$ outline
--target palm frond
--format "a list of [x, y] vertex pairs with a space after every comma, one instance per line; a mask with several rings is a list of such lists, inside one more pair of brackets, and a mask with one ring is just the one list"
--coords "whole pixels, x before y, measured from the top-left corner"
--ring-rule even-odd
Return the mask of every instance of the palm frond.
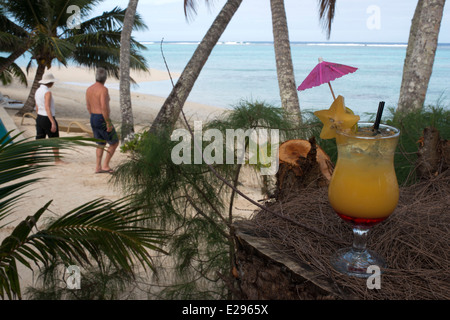
[[[81, 30], [83, 30], [83, 33], [96, 33], [100, 31], [115, 31], [120, 30], [123, 25], [126, 9], [122, 9], [118, 7], [116, 7], [111, 10], [100, 15], [92, 18], [81, 23]], [[142, 18], [139, 14], [136, 14], [133, 26], [133, 30], [138, 31], [142, 31], [148, 29]]]
[[0, 208], [0, 221], [8, 215], [10, 211], [10, 206], [16, 202], [21, 198], [21, 194], [17, 195], [16, 193], [29, 185], [41, 180], [37, 178], [26, 180], [23, 179], [47, 168], [55, 159], [53, 151], [55, 147], [59, 148], [63, 151], [71, 148], [76, 145], [94, 145], [94, 139], [75, 137], [39, 140], [18, 139], [20, 134], [13, 135], [12, 131], [0, 138], [0, 204], [4, 204]]
[[[31, 61], [38, 59], [50, 68], [54, 59], [66, 66], [70, 59], [78, 65], [94, 68], [102, 67], [106, 69], [109, 76], [119, 77], [121, 33], [126, 10], [116, 7], [100, 15], [89, 18], [93, 10], [102, 0], [42, 0], [38, 1], [20, 0], [1, 0], [0, 26], [5, 26], [0, 33], [0, 43], [5, 50], [16, 51], [14, 46], [21, 40], [32, 55]], [[130, 67], [135, 70], [148, 72], [147, 60], [138, 52], [148, 49], [132, 38], [130, 52], [131, 56]], [[72, 13], [66, 10], [72, 5], [77, 6], [80, 10], [81, 19], [88, 19], [81, 22], [81, 29], [69, 28], [66, 22]], [[137, 12], [133, 25], [133, 30], [143, 30], [147, 28], [141, 16]], [[12, 79], [13, 74], [7, 73], [3, 75], [4, 83], [9, 83]], [[30, 64], [26, 67], [28, 72]]]
[[[128, 197], [113, 202], [103, 199], [94, 200], [78, 207], [42, 226], [37, 229], [38, 222], [51, 204], [50, 200], [33, 215], [28, 217], [16, 226], [10, 236], [6, 237], [0, 245], [0, 298], [21, 298], [17, 261], [31, 269], [33, 263], [39, 266], [47, 266], [55, 260], [60, 260], [68, 264], [76, 263], [81, 266], [96, 263], [100, 265], [106, 262], [133, 275], [134, 267], [141, 266], [145, 269], [153, 269], [151, 251], [164, 252], [160, 247], [165, 236], [163, 231], [144, 227], [143, 221], [149, 217], [141, 213], [143, 208], [136, 205]], [[40, 180], [39, 178], [23, 179], [46, 167], [53, 159], [53, 147], [69, 148], [75, 145], [91, 145], [95, 140], [80, 137], [38, 140], [18, 140], [18, 134], [9, 139], [10, 133], [0, 138], [0, 220], [4, 220], [10, 214], [26, 191], [19, 194], [24, 188]]]
[[[109, 76], [119, 79], [120, 53], [120, 47], [101, 45], [98, 46], [94, 45], [88, 46], [79, 46], [71, 58], [77, 64], [94, 69], [100, 67], [105, 68]], [[130, 51], [130, 67], [132, 70], [143, 71], [148, 71], [148, 66], [146, 60], [142, 55], [138, 54], [136, 50], [132, 48]]]
[[[8, 11], [7, 9], [6, 11], [4, 7], [0, 8], [0, 29], [4, 32], [8, 32], [9, 34], [14, 35], [20, 37], [26, 37], [28, 34], [27, 30], [22, 27], [9, 18], [6, 14]], [[0, 5], [4, 6], [3, 1]]]
[[20, 48], [24, 40], [19, 37], [8, 32], [6, 32], [2, 30], [1, 32], [0, 30], [0, 47], [1, 52], [12, 52]]
[[4, 12], [11, 16], [16, 23], [26, 30], [34, 30], [37, 26], [46, 24], [45, 21], [48, 16], [45, 10], [46, 8], [45, 4], [41, 1], [15, 0], [5, 0], [1, 2], [4, 9]]
[[10, 19], [4, 14], [3, 10], [0, 10], [0, 50], [3, 52], [13, 52], [23, 47], [29, 36], [28, 32], [23, 28]]
[[[192, 19], [197, 13], [197, 0], [184, 0], [184, 11], [186, 19]], [[209, 0], [205, 0], [205, 4], [207, 5], [211, 4], [209, 2]]]
[[[28, 83], [27, 78], [25, 74], [21, 68], [15, 63], [12, 63], [6, 70], [1, 73], [0, 74], [0, 81], [1, 81], [3, 85], [7, 85], [13, 82], [13, 79], [17, 79], [20, 83], [26, 85], [24, 86], [28, 86]], [[0, 57], [0, 64], [2, 60], [6, 60], [6, 58]]]
[[49, 202], [32, 216], [28, 217], [17, 226], [10, 235], [4, 239], [0, 246], [0, 297], [4, 298], [5, 294], [11, 299], [17, 297], [21, 298], [17, 266], [16, 260], [20, 262], [30, 269], [31, 267], [26, 258], [32, 258], [37, 255], [35, 250], [28, 248], [22, 248], [32, 230], [41, 216], [52, 202]]
[[20, 297], [20, 288], [16, 286], [17, 281], [14, 275], [18, 273], [15, 267], [17, 261], [31, 269], [31, 263], [47, 265], [55, 259], [60, 259], [67, 264], [90, 265], [94, 262], [100, 265], [104, 263], [104, 255], [116, 268], [133, 274], [134, 269], [138, 264], [145, 269], [149, 268], [153, 270], [151, 250], [165, 253], [160, 247], [164, 238], [164, 232], [141, 226], [141, 222], [148, 217], [138, 213], [138, 209], [125, 199], [112, 202], [102, 199], [97, 199], [72, 210], [44, 227], [40, 227], [40, 231], [31, 234], [41, 216], [47, 209], [51, 201], [16, 227], [10, 236], [5, 239], [0, 246], [0, 279], [0, 297], [9, 291]]
[[318, 0], [319, 4], [319, 15], [320, 19], [322, 22], [323, 26], [327, 33], [327, 38], [331, 37], [330, 36], [333, 19], [334, 19], [335, 11], [336, 0]]
[[114, 202], [102, 199], [98, 199], [87, 203], [67, 213], [48, 225], [41, 231], [29, 238], [32, 243], [44, 243], [60, 258], [66, 261], [75, 261], [81, 264], [101, 260], [100, 253], [105, 255], [117, 268], [129, 271], [138, 263], [145, 268], [152, 267], [150, 250], [164, 252], [157, 246], [162, 245], [163, 231], [153, 229], [142, 226], [141, 222], [148, 217], [139, 212], [140, 207], [135, 206], [127, 197]]

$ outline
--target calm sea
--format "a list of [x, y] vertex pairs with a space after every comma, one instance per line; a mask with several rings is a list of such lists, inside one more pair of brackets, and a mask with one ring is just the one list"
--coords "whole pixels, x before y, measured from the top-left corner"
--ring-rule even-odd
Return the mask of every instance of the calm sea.
[[[378, 43], [303, 43], [293, 42], [291, 46], [296, 83], [298, 87], [317, 64], [320, 56], [326, 61], [348, 65], [358, 68], [356, 72], [346, 75], [331, 82], [335, 94], [344, 96], [346, 105], [364, 118], [364, 113], [376, 113], [379, 101], [386, 101], [386, 107], [396, 107], [399, 96], [404, 59], [406, 54], [406, 44]], [[280, 107], [280, 102], [273, 45], [271, 42], [221, 42], [216, 45], [195, 84], [187, 100], [230, 109], [242, 99], [263, 101]], [[450, 44], [440, 44], [437, 51], [432, 75], [429, 85], [425, 103], [450, 108]], [[198, 42], [164, 42], [162, 47], [166, 61], [171, 72], [181, 73], [197, 47]], [[332, 104], [332, 96], [327, 83], [317, 87], [298, 92], [301, 110], [315, 110], [327, 108]], [[144, 82], [132, 87], [132, 91], [167, 97], [172, 88], [171, 81]], [[143, 53], [152, 69], [166, 70], [159, 42], [143, 42], [147, 48]], [[17, 62], [24, 67], [29, 59], [21, 58]]]
[[[398, 101], [402, 75], [403, 64], [406, 52], [406, 44], [322, 43], [292, 43], [291, 47], [297, 87], [317, 64], [320, 56], [326, 61], [344, 64], [359, 68], [356, 72], [346, 75], [331, 82], [335, 94], [344, 96], [347, 106], [359, 114], [376, 112], [379, 101], [386, 101], [386, 107], [395, 107]], [[230, 108], [242, 99], [263, 101], [280, 106], [273, 44], [264, 42], [221, 42], [214, 49], [203, 69], [188, 99], [192, 101], [226, 108]], [[450, 101], [450, 44], [441, 44], [438, 48], [426, 99], [426, 104], [438, 104], [449, 109]], [[165, 58], [171, 72], [181, 73], [195, 50], [198, 43], [180, 42], [171, 43], [165, 42], [162, 46]], [[302, 110], [314, 110], [328, 108], [332, 101], [332, 96], [327, 83], [298, 93]], [[131, 90], [165, 97], [170, 93], [171, 85], [170, 81], [142, 83]], [[144, 54], [151, 68], [166, 70], [159, 42], [144, 43], [148, 49]]]

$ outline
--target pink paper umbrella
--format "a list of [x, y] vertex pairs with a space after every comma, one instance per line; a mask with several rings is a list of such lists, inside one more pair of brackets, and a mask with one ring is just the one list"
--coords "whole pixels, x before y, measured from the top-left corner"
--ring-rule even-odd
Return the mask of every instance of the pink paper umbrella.
[[319, 57], [319, 63], [309, 74], [298, 88], [297, 90], [301, 91], [307, 89], [318, 86], [324, 83], [328, 83], [329, 86], [334, 99], [336, 99], [332, 88], [330, 82], [334, 80], [347, 74], [355, 72], [357, 68], [345, 65], [323, 61], [323, 59]]

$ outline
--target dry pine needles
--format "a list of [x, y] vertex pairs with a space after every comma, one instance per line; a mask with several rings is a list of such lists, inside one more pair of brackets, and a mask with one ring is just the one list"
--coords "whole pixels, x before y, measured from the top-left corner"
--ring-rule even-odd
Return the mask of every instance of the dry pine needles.
[[[327, 277], [336, 286], [333, 291], [340, 291], [357, 299], [385, 299], [404, 300], [413, 299], [446, 300], [450, 299], [450, 173], [448, 170], [430, 179], [401, 189], [400, 199], [397, 209], [386, 221], [372, 228], [369, 238], [368, 247], [374, 250], [384, 257], [388, 264], [381, 277], [381, 289], [368, 289], [365, 279], [345, 276], [334, 270], [330, 264], [330, 256], [338, 249], [351, 245], [352, 237], [351, 228], [336, 215], [328, 202], [327, 188], [306, 188], [272, 204], [270, 210], [299, 222], [299, 226], [263, 210], [259, 211], [252, 219], [257, 234], [262, 237], [268, 237], [278, 249], [312, 267], [319, 276]], [[301, 227], [300, 225], [310, 226], [311, 229]], [[310, 231], [315, 229], [321, 232]]]

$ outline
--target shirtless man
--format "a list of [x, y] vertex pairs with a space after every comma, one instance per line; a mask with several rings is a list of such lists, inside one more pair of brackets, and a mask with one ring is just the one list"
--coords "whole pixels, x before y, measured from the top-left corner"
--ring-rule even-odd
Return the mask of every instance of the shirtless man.
[[[107, 77], [106, 70], [100, 67], [96, 72], [96, 83], [89, 87], [86, 92], [86, 101], [87, 109], [90, 114], [90, 120], [92, 129], [94, 134], [94, 138], [98, 139], [103, 141], [97, 142], [99, 146], [96, 151], [96, 168], [95, 173], [113, 173], [113, 171], [110, 167], [110, 161], [116, 150], [119, 143], [118, 136], [110, 119], [110, 108], [109, 103], [110, 99], [108, 89], [104, 86]], [[102, 164], [102, 160], [104, 149], [107, 142], [109, 144], [103, 165]]]

